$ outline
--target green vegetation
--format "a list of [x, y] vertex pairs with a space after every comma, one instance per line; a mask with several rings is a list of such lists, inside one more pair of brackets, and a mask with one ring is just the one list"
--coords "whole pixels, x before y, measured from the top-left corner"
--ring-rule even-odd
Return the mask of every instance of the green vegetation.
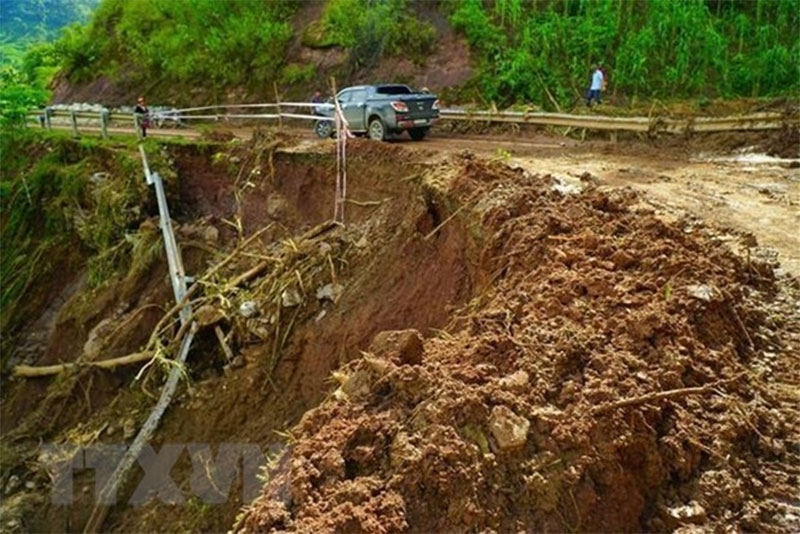
[[418, 19], [411, 10], [411, 5], [405, 0], [387, 0], [379, 2], [372, 0], [328, 0], [324, 10], [321, 23], [323, 31], [318, 44], [322, 46], [338, 45], [349, 50], [349, 62], [352, 71], [362, 68], [373, 68], [383, 56], [402, 55], [420, 63], [435, 49], [436, 31], [430, 24]]
[[80, 269], [86, 263], [90, 286], [96, 287], [117, 273], [126, 273], [133, 268], [142, 269], [130, 259], [137, 253], [146, 252], [149, 247], [137, 234], [140, 222], [145, 219], [151, 196], [143, 179], [138, 154], [133, 147], [122, 150], [99, 140], [87, 139], [76, 141], [64, 135], [44, 134], [38, 130], [19, 129], [5, 132], [0, 138], [0, 240], [4, 249], [0, 259], [0, 330], [5, 344], [12, 336], [15, 327], [43, 295], [28, 291], [40, 282], [66, 269]]
[[582, 99], [588, 84], [591, 65], [599, 61], [608, 74], [611, 92], [632, 100], [640, 98], [677, 98], [763, 96], [797, 93], [800, 89], [800, 11], [796, 0], [543, 0], [529, 2], [518, 0], [452, 0], [445, 3], [453, 26], [464, 33], [479, 61], [477, 80], [482, 99], [502, 105], [525, 102], [564, 107]]
[[46, 41], [55, 37], [61, 28], [76, 22], [85, 22], [100, 0], [3, 0], [0, 4], [0, 43], [26, 41]]
[[252, 88], [271, 84], [277, 77], [284, 62], [286, 48], [292, 36], [292, 29], [289, 20], [298, 4], [289, 0], [273, 0], [266, 2], [247, 0], [104, 0], [96, 10], [88, 27], [71, 27], [56, 44], [66, 74], [73, 83], [83, 83], [104, 74], [116, 79], [125, 78], [132, 83], [152, 87], [161, 82], [177, 87], [202, 88], [220, 97], [232, 87]]
[[[533, 104], [548, 108], [568, 108], [584, 99], [592, 64], [600, 62], [608, 75], [609, 91], [617, 104], [653, 99], [688, 99], [710, 102], [711, 98], [759, 97], [800, 93], [800, 11], [795, 0], [443, 0], [431, 4], [404, 0], [325, 0], [318, 10], [311, 7], [312, 0], [101, 0], [88, 24], [68, 26], [55, 43], [23, 51], [0, 45], [0, 55], [15, 63], [14, 82], [42, 87], [58, 68], [74, 84], [84, 84], [105, 75], [126, 87], [143, 87], [150, 94], [167, 94], [175, 105], [224, 100], [232, 95], [272, 94], [273, 81], [284, 91], [308, 91], [308, 84], [334, 73], [343, 85], [364, 77], [385, 58], [405, 57], [422, 66], [436, 49], [440, 33], [429, 18], [437, 9], [470, 44], [476, 75], [457, 95], [501, 106]], [[289, 54], [296, 31], [305, 46], [322, 49], [336, 47], [346, 52], [346, 62], [325, 73]], [[70, 6], [90, 6], [94, 0], [71, 0]], [[295, 16], [301, 8], [316, 20]], [[42, 100], [38, 93], [25, 101]], [[427, 63], [430, 71], [440, 67]]]
[[86, 21], [91, 11], [100, 0], [3, 0], [0, 4], [0, 86], [0, 127], [6, 127], [21, 120], [21, 113], [30, 108], [45, 104], [49, 99], [49, 93], [46, 89], [53, 76], [60, 69], [60, 62], [50, 41], [67, 25]]

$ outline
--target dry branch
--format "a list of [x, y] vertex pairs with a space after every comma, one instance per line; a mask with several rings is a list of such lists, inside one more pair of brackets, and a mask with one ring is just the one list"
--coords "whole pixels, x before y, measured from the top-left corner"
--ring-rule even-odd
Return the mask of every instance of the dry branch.
[[20, 365], [13, 368], [13, 375], [20, 377], [38, 377], [58, 374], [75, 368], [84, 367], [95, 367], [109, 369], [119, 366], [136, 363], [150, 359], [154, 352], [146, 351], [144, 352], [138, 352], [117, 358], [106, 360], [91, 362], [83, 362], [69, 363], [46, 366], [38, 366]]
[[228, 362], [233, 361], [234, 357], [232, 350], [226, 341], [225, 336], [221, 329], [219, 325], [215, 325], [214, 329], [216, 336], [225, 355]]
[[249, 270], [241, 274], [226, 284], [226, 289], [234, 288], [249, 280], [258, 275], [271, 263], [267, 261], [261, 261], [255, 266]]
[[[14, 376], [23, 377], [37, 377], [55, 375], [79, 367], [96, 367], [109, 369], [119, 366], [142, 362], [152, 358], [155, 353], [153, 349], [165, 325], [189, 303], [189, 299], [201, 284], [195, 283], [187, 291], [181, 301], [168, 310], [152, 331], [150, 338], [146, 347], [143, 351], [112, 359], [92, 362], [81, 362], [69, 363], [47, 366], [32, 366], [24, 365], [16, 366], [12, 372]], [[270, 228], [269, 224], [246, 239], [221, 261], [204, 274], [200, 281], [207, 280], [241, 253], [243, 249]], [[173, 343], [183, 338], [190, 323], [185, 323], [173, 338]], [[243, 283], [245, 275], [252, 277], [259, 273], [252, 269], [239, 277], [237, 283]]]
[[591, 411], [592, 416], [604, 413], [620, 408], [639, 405], [664, 400], [711, 392], [720, 386], [735, 381], [745, 375], [743, 373], [732, 378], [720, 380], [714, 382], [703, 386], [683, 388], [651, 393], [637, 397], [630, 398], [617, 401], [596, 406]]
[[379, 206], [391, 199], [390, 198], [386, 198], [381, 200], [367, 201], [360, 201], [352, 199], [345, 199], [345, 202], [362, 207]]

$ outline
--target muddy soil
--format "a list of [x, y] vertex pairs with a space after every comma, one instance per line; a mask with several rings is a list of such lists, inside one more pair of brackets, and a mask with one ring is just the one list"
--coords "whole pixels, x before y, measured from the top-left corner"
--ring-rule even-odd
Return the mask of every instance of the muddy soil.
[[[199, 278], [247, 236], [261, 230], [261, 237], [205, 284], [194, 312], [210, 314], [190, 353], [189, 378], [156, 434], [154, 447], [170, 443], [252, 443], [271, 453], [274, 463], [262, 496], [249, 506], [234, 488], [225, 504], [207, 505], [191, 497], [191, 461], [183, 455], [170, 471], [186, 502], [116, 506], [104, 526], [113, 531], [226, 531], [233, 525], [242, 530], [431, 531], [497, 530], [588, 531], [674, 530], [692, 526], [785, 532], [797, 530], [799, 430], [797, 365], [800, 349], [797, 238], [789, 229], [797, 220], [798, 182], [787, 162], [773, 162], [744, 171], [741, 163], [685, 149], [592, 142], [571, 150], [578, 142], [543, 136], [523, 143], [511, 137], [492, 144], [472, 139], [379, 144], [356, 140], [349, 144], [347, 226], [332, 226], [335, 160], [331, 143], [258, 132], [245, 142], [167, 145], [178, 179], [169, 193], [187, 268]], [[3, 522], [12, 531], [80, 531], [94, 505], [92, 472], [78, 472], [73, 506], [49, 504], [50, 475], [38, 459], [41, 443], [128, 443], [149, 412], [164, 375], [155, 367], [136, 382], [137, 369], [83, 370], [71, 377], [5, 382], [3, 400]], [[29, 329], [49, 332], [44, 349], [28, 357], [39, 363], [76, 360], [99, 338], [111, 356], [139, 350], [170, 303], [164, 265], [159, 264], [136, 280], [119, 280], [97, 295], [82, 294], [80, 283]], [[213, 331], [219, 325], [235, 357], [230, 361]], [[143, 474], [137, 470], [124, 494], [128, 498]]]
[[[787, 404], [797, 397], [775, 378], [766, 356], [797, 360], [797, 293], [781, 294], [769, 264], [745, 262], [720, 241], [690, 223], [668, 223], [656, 217], [653, 210], [638, 208], [639, 194], [625, 190], [602, 191], [590, 182], [586, 191], [565, 190], [558, 179], [479, 161], [468, 155], [446, 164], [447, 188], [465, 209], [460, 218], [479, 222], [486, 238], [479, 262], [489, 281], [468, 305], [455, 311], [444, 334], [427, 340], [415, 362], [396, 358], [403, 348], [376, 344], [372, 353], [344, 368], [335, 396], [307, 414], [293, 431], [294, 443], [275, 468], [262, 498], [249, 507], [238, 527], [244, 531], [300, 530], [369, 531], [665, 531], [693, 525], [783, 530], [796, 529], [798, 520], [784, 506], [797, 506], [798, 412]], [[789, 341], [767, 309], [782, 309], [791, 319], [794, 338]]]

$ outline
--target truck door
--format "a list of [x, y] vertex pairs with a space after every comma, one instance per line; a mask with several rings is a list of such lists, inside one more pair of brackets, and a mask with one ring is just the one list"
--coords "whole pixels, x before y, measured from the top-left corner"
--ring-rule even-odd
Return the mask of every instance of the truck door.
[[353, 89], [340, 92], [342, 111], [352, 131], [365, 131], [366, 127], [364, 113], [365, 115], [367, 93], [367, 89]]

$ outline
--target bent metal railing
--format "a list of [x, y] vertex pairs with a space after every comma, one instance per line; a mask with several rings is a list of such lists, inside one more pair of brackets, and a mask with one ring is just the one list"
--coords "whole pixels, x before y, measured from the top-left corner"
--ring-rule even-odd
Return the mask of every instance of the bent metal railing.
[[[594, 115], [577, 115], [560, 113], [452, 109], [441, 109], [440, 120], [466, 122], [529, 124], [601, 131], [680, 134], [692, 133], [780, 129], [800, 125], [800, 113], [789, 113], [764, 112], [737, 116], [674, 118], [660, 116], [646, 117], [614, 117]], [[154, 120], [177, 126], [184, 126], [191, 122], [208, 123], [292, 119], [318, 121], [334, 121], [333, 117], [314, 114], [304, 110], [324, 109], [329, 110], [333, 108], [332, 104], [297, 102], [247, 104], [197, 107], [164, 111], [151, 114], [151, 124]], [[79, 136], [79, 120], [85, 121], [87, 126], [100, 126], [102, 136], [107, 138], [110, 124], [138, 125], [138, 117], [130, 112], [65, 110], [48, 108], [29, 113], [31, 121], [37, 119], [44, 128], [51, 128], [54, 118], [67, 120], [63, 125], [70, 125], [74, 135]]]
[[179, 351], [174, 361], [158, 401], [132, 443], [101, 490], [96, 504], [85, 527], [83, 532], [92, 533], [100, 531], [112, 504], [116, 501], [116, 495], [128, 472], [144, 448], [149, 442], [173, 396], [180, 378], [184, 372], [183, 367], [186, 361], [194, 336], [198, 329], [198, 325], [192, 318], [191, 306], [186, 302], [187, 290], [187, 281], [179, 248], [174, 234], [162, 178], [157, 172], [151, 172], [144, 146], [140, 144], [139, 149], [142, 159], [143, 170], [147, 184], [153, 186], [156, 194], [159, 212], [159, 221], [166, 253], [170, 278], [176, 304], [181, 307], [179, 316], [182, 328], [189, 328], [181, 342]]

